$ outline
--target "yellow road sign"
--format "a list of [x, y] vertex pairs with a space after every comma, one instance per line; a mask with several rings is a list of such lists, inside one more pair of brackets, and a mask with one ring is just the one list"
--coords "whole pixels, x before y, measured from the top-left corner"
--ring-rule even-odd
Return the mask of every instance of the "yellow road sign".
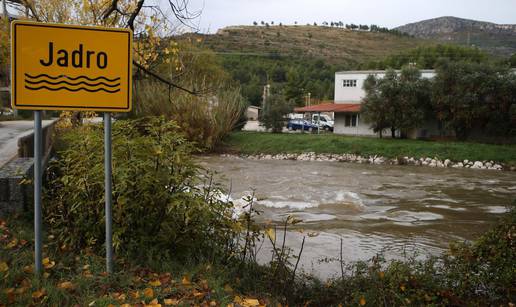
[[127, 29], [119, 29], [56, 24], [48, 24], [25, 21], [13, 21], [12, 26], [11, 56], [12, 60], [12, 104], [15, 109], [38, 110], [74, 110], [112, 112], [127, 112], [131, 111], [132, 75], [132, 32]]

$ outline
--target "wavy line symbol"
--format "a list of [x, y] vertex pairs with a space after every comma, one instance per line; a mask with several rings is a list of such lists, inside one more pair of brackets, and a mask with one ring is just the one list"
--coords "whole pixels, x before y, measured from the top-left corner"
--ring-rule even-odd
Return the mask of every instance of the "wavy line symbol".
[[96, 92], [103, 91], [109, 93], [115, 93], [120, 91], [120, 77], [111, 79], [103, 76], [92, 78], [82, 75], [74, 77], [64, 75], [56, 76], [52, 76], [45, 74], [33, 75], [25, 73], [25, 88], [31, 90], [42, 90], [57, 91], [64, 90], [72, 92], [84, 91], [91, 92]]

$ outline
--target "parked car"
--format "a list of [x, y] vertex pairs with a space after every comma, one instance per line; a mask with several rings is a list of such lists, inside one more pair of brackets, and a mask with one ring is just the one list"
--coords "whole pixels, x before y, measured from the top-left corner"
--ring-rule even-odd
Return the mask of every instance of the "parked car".
[[298, 130], [313, 131], [317, 131], [318, 127], [317, 125], [310, 122], [306, 120], [300, 119], [292, 119], [288, 121], [287, 126], [288, 130], [294, 130], [294, 131]]
[[312, 123], [316, 125], [319, 124], [322, 130], [333, 131], [334, 129], [334, 122], [329, 115], [321, 114], [319, 118], [319, 114], [313, 114], [312, 117]]

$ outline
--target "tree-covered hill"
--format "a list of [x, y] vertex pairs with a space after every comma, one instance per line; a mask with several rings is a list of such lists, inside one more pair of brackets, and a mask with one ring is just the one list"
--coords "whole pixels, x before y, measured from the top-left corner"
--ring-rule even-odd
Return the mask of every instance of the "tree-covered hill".
[[433, 42], [386, 31], [375, 31], [353, 30], [342, 27], [316, 26], [298, 26], [270, 25], [268, 26], [238, 26], [221, 29], [215, 34], [185, 34], [179, 38], [198, 42], [218, 55], [224, 67], [242, 86], [242, 93], [250, 104], [260, 105], [264, 84], [271, 84], [273, 92], [283, 92], [288, 99], [294, 99], [297, 104], [303, 104], [309, 92], [313, 101], [333, 99], [334, 89], [333, 84], [335, 71], [357, 68], [363, 63], [382, 59], [391, 54], [396, 54], [418, 46], [431, 46]]

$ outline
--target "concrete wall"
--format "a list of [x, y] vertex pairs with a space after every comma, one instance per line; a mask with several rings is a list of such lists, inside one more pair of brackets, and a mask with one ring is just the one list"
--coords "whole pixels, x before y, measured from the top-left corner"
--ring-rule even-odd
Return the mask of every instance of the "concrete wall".
[[26, 179], [32, 179], [33, 175], [33, 158], [17, 158], [0, 168], [0, 216], [8, 213], [25, 211], [31, 206], [33, 198], [33, 186], [31, 180], [23, 181]]
[[[30, 133], [18, 139], [18, 158], [34, 157], [34, 133]], [[51, 122], [42, 126], [42, 151], [44, 156], [50, 152], [53, 143], [54, 137], [54, 129], [57, 119]]]
[[[18, 139], [18, 157], [8, 162], [0, 168], [0, 216], [7, 213], [14, 212], [19, 212], [27, 209], [32, 205], [33, 199], [33, 187], [32, 183], [33, 175], [33, 167], [34, 163], [33, 159], [34, 153], [34, 136], [33, 132]], [[44, 169], [51, 155], [54, 133], [54, 128], [57, 121], [53, 121], [43, 126], [42, 146], [43, 148], [43, 159], [42, 163]]]

